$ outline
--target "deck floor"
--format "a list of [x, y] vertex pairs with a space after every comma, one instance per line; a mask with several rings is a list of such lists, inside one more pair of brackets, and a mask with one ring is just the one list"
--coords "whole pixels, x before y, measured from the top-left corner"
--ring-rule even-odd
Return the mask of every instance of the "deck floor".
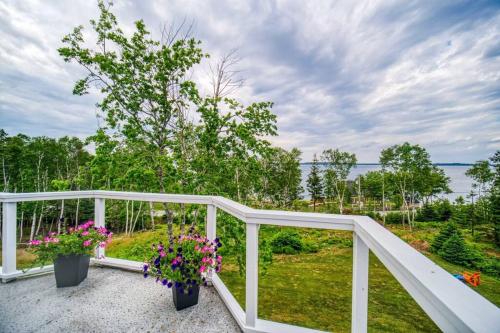
[[154, 282], [152, 278], [144, 279], [141, 274], [108, 268], [91, 267], [87, 279], [76, 287], [56, 288], [53, 274], [20, 279], [6, 284], [0, 284], [0, 332], [164, 332], [173, 333], [196, 332], [242, 332], [213, 287], [201, 288], [199, 305], [176, 312], [173, 302], [171, 290]]

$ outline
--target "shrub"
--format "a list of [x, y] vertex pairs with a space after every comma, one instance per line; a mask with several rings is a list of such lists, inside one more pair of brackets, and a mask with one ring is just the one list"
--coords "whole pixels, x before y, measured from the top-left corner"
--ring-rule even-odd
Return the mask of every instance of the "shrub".
[[274, 235], [271, 241], [271, 245], [273, 253], [294, 254], [300, 253], [304, 248], [304, 244], [300, 235], [298, 232], [289, 230], [283, 230]]
[[465, 266], [470, 266], [470, 258], [469, 251], [467, 247], [463, 238], [460, 233], [456, 232], [449, 237], [444, 243], [439, 251], [439, 255], [444, 259], [452, 263]]
[[386, 224], [401, 224], [403, 220], [403, 214], [399, 213], [392, 212], [386, 214], [385, 221]]
[[479, 264], [479, 269], [483, 272], [494, 276], [498, 278], [500, 278], [500, 260], [497, 258], [492, 258], [484, 260]]
[[370, 211], [366, 213], [366, 215], [373, 219], [377, 221], [381, 221], [383, 220], [381, 214], [377, 212]]
[[316, 242], [310, 241], [304, 241], [303, 244], [303, 251], [309, 253], [317, 253], [319, 250], [319, 246]]
[[415, 219], [416, 221], [421, 222], [425, 222], [436, 221], [437, 217], [437, 215], [432, 205], [426, 203], [418, 213]]
[[431, 250], [436, 253], [438, 253], [441, 249], [446, 241], [453, 235], [459, 232], [458, 231], [456, 224], [452, 223], [447, 223], [441, 230], [437, 236], [435, 237], [431, 246]]

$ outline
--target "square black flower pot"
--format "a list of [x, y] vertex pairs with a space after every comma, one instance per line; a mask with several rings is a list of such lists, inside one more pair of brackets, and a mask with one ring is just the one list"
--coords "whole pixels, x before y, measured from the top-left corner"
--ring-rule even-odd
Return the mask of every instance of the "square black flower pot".
[[65, 256], [59, 255], [54, 262], [54, 269], [56, 281], [57, 288], [65, 287], [76, 286], [80, 284], [87, 277], [90, 259], [90, 255], [69, 255]]
[[190, 287], [191, 292], [189, 293], [184, 293], [184, 291], [180, 288], [172, 287], [173, 296], [173, 300], [177, 311], [181, 310], [188, 307], [198, 304], [199, 292], [199, 287], [198, 285]]

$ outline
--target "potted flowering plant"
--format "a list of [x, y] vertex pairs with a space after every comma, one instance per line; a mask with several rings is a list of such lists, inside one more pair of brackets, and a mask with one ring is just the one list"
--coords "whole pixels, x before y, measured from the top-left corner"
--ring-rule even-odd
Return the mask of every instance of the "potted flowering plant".
[[156, 282], [160, 282], [165, 286], [172, 288], [173, 296], [173, 300], [177, 310], [198, 304], [199, 288], [201, 284], [207, 285], [206, 278], [211, 270], [220, 271], [222, 262], [222, 257], [217, 254], [217, 249], [222, 246], [217, 238], [212, 241], [199, 235], [184, 235], [175, 240], [169, 247], [165, 247], [162, 243], [152, 245], [152, 255], [150, 260], [144, 264], [143, 270], [145, 279], [149, 276], [156, 278]]
[[34, 264], [41, 264], [42, 266], [49, 262], [53, 262], [57, 288], [62, 287], [75, 286], [81, 283], [87, 276], [91, 253], [98, 247], [104, 248], [111, 241], [112, 233], [103, 227], [95, 227], [93, 221], [89, 221], [84, 224], [80, 225], [76, 228], [70, 228], [67, 233], [57, 235], [56, 233], [52, 232], [47, 236], [39, 239], [32, 240], [29, 244], [32, 246], [30, 250], [38, 256]]

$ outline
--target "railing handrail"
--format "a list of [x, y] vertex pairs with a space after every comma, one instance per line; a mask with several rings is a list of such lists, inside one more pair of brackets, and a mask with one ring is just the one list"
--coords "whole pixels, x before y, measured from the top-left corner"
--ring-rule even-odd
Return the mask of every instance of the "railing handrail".
[[[0, 193], [0, 202], [11, 203], [29, 201], [75, 199], [104, 199], [146, 201], [179, 203], [212, 205], [240, 219], [249, 226], [264, 224], [296, 227], [347, 230], [353, 231], [360, 242], [366, 243], [367, 249], [356, 253], [361, 257], [366, 270], [353, 290], [353, 307], [355, 302], [354, 297], [361, 297], [361, 301], [368, 296], [363, 288], [367, 287], [368, 248], [375, 254], [436, 324], [445, 332], [494, 332], [500, 330], [500, 309], [470, 288], [457, 280], [449, 273], [369, 217], [365, 216], [312, 213], [257, 209], [245, 206], [230, 199], [218, 196], [211, 196], [113, 191], [95, 190], [88, 191], [37, 192], [33, 193]], [[258, 251], [258, 243], [251, 243], [254, 252]], [[247, 283], [256, 282], [257, 277], [253, 276]], [[359, 331], [367, 330], [361, 324]], [[248, 229], [254, 234], [256, 229]], [[360, 313], [367, 312], [364, 308]], [[359, 296], [360, 291], [363, 295]]]

